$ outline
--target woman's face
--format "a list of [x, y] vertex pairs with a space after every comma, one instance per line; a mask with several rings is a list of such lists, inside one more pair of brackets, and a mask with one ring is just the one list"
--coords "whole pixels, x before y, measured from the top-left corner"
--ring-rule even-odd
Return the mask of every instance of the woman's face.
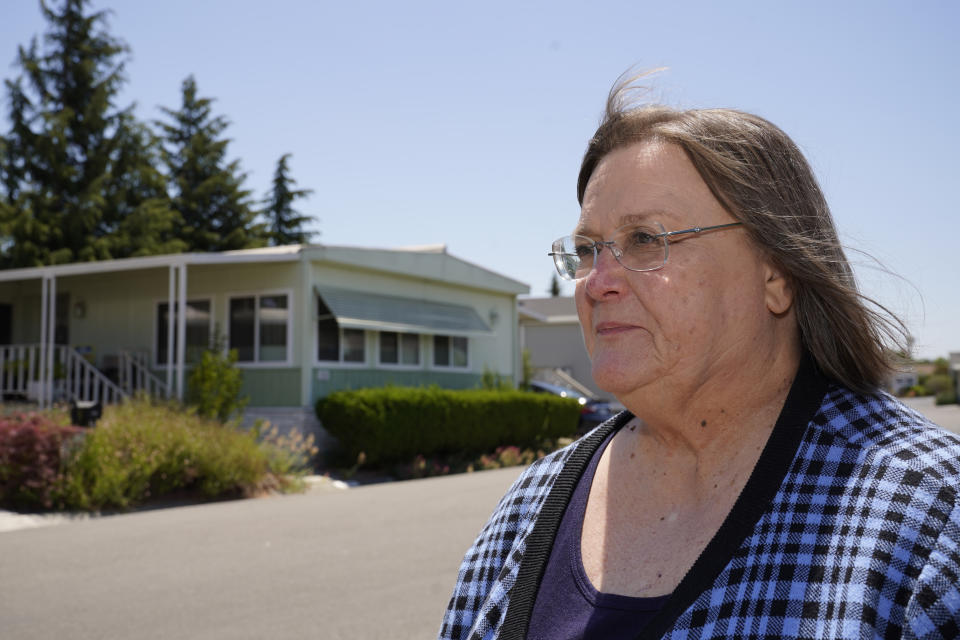
[[[774, 314], [783, 312], [783, 279], [752, 245], [743, 227], [734, 228], [682, 235], [669, 242], [669, 259], [660, 271], [635, 272], [624, 269], [608, 250], [601, 250], [591, 273], [577, 282], [575, 296], [586, 347], [592, 361], [593, 374], [596, 384], [625, 403], [636, 391], [660, 389], [692, 394], [718, 376], [736, 375], [739, 366], [771, 346]], [[736, 222], [714, 197], [682, 150], [677, 146], [653, 141], [639, 143], [610, 152], [597, 166], [586, 188], [581, 214], [575, 233], [597, 240], [610, 240], [624, 224], [658, 222], [668, 231]], [[769, 284], [780, 280], [779, 299]]]

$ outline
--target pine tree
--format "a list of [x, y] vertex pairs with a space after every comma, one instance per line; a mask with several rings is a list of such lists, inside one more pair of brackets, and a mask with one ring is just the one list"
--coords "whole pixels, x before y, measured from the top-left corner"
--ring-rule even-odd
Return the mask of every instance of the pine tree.
[[254, 221], [256, 214], [250, 203], [248, 190], [242, 189], [246, 175], [240, 172], [238, 160], [227, 162], [226, 153], [230, 140], [221, 136], [229, 124], [224, 116], [212, 116], [212, 99], [198, 97], [194, 76], [190, 76], [182, 83], [182, 104], [179, 110], [161, 108], [172, 122], [157, 122], [163, 142], [162, 155], [173, 192], [173, 205], [182, 218], [180, 237], [191, 251], [218, 251], [263, 246], [267, 240], [265, 229]]
[[102, 237], [102, 226], [108, 217], [100, 191], [109, 168], [112, 138], [120, 113], [111, 105], [123, 80], [122, 72], [126, 46], [104, 32], [105, 12], [85, 15], [86, 0], [65, 0], [59, 12], [41, 3], [41, 9], [50, 26], [43, 39], [45, 46], [41, 48], [35, 37], [28, 48], [19, 47], [18, 64], [23, 70], [32, 102], [27, 97], [27, 90], [20, 90], [19, 80], [10, 87], [12, 108], [19, 109], [6, 143], [20, 155], [20, 165], [7, 189], [12, 212], [9, 227], [13, 242], [8, 253], [10, 263], [17, 266], [56, 263], [111, 257]]
[[118, 220], [110, 235], [112, 254], [116, 257], [130, 257], [160, 254], [180, 253], [187, 249], [187, 243], [178, 236], [182, 217], [173, 207], [168, 195], [166, 177], [156, 168], [159, 164], [159, 142], [144, 124], [127, 117], [118, 131], [115, 156], [112, 165], [111, 179], [107, 182], [104, 195], [110, 210], [118, 213]]
[[561, 291], [559, 282], [556, 272], [552, 276], [551, 283], [548, 291], [552, 297], [560, 297]]
[[289, 175], [288, 160], [292, 154], [286, 153], [278, 161], [273, 180], [273, 186], [264, 201], [265, 208], [262, 212], [268, 220], [269, 234], [271, 245], [302, 244], [308, 243], [310, 238], [315, 233], [303, 230], [303, 225], [312, 219], [308, 216], [303, 216], [293, 208], [293, 202], [311, 194], [314, 190], [308, 189], [295, 189], [296, 183]]
[[[168, 206], [165, 186], [149, 174], [149, 144], [130, 144], [134, 139], [144, 142], [142, 127], [132, 118], [133, 105], [120, 109], [114, 104], [124, 80], [123, 69], [129, 49], [106, 31], [106, 12], [85, 13], [90, 0], [65, 0], [54, 10], [41, 1], [41, 10], [49, 25], [41, 46], [35, 37], [28, 48], [19, 47], [18, 64], [23, 74], [14, 81], [6, 81], [11, 127], [3, 139], [0, 161], [4, 191], [2, 219], [4, 266], [30, 266], [119, 257], [172, 250], [182, 245], [170, 244], [163, 234], [175, 214]], [[130, 245], [129, 215], [143, 204], [137, 197], [150, 199], [149, 211], [161, 221], [137, 225], [136, 246]], [[147, 194], [129, 186], [136, 183], [152, 184]]]

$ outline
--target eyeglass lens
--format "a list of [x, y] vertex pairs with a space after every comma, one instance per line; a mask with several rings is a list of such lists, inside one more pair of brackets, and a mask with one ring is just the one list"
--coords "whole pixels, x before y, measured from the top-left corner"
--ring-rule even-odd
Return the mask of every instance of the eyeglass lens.
[[646, 225], [625, 227], [617, 230], [611, 245], [609, 241], [598, 241], [582, 236], [568, 236], [555, 241], [553, 248], [553, 255], [556, 267], [561, 276], [573, 280], [582, 278], [589, 274], [601, 250], [610, 249], [620, 264], [628, 269], [636, 271], [652, 270], [662, 267], [666, 260], [666, 243], [662, 226], [656, 223]]

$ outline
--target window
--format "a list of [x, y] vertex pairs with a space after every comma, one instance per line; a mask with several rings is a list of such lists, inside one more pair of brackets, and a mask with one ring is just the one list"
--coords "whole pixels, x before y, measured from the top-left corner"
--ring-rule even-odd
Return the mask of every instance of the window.
[[330, 362], [364, 363], [366, 358], [365, 343], [365, 332], [360, 329], [354, 329], [348, 328], [340, 329], [335, 317], [322, 299], [318, 298], [318, 350], [317, 355], [319, 361]]
[[433, 365], [439, 367], [447, 367], [466, 368], [468, 365], [468, 338], [459, 336], [449, 336], [435, 335], [433, 341]]
[[414, 366], [419, 365], [420, 361], [419, 335], [413, 334], [390, 332], [380, 332], [380, 364]]
[[229, 348], [237, 350], [238, 362], [284, 362], [288, 360], [290, 310], [288, 296], [284, 294], [273, 294], [231, 298], [229, 306]]
[[[187, 364], [194, 364], [199, 362], [202, 352], [210, 346], [211, 305], [210, 300], [188, 300], [186, 304], [186, 339], [185, 360]], [[168, 361], [168, 330], [170, 319], [168, 302], [160, 302], [157, 308], [156, 360], [158, 365], [166, 365]], [[178, 344], [178, 334], [176, 325], [174, 324], [173, 352], [175, 357]], [[173, 307], [175, 315], [179, 307], [176, 302]], [[176, 322], [176, 314], [172, 320]]]
[[343, 362], [362, 363], [365, 361], [365, 331], [358, 329], [354, 329], [346, 328], [342, 330]]

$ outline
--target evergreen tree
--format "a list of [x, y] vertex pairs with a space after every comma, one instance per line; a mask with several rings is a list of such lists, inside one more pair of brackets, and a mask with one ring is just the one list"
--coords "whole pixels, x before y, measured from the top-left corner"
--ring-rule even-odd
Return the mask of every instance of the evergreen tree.
[[[144, 142], [142, 127], [133, 120], [132, 105], [120, 110], [114, 104], [124, 79], [123, 68], [129, 49], [106, 32], [106, 12], [85, 13], [90, 0], [63, 0], [58, 9], [41, 2], [41, 10], [49, 25], [41, 46], [35, 37], [28, 48], [19, 47], [18, 64], [24, 75], [6, 83], [11, 127], [3, 139], [0, 161], [4, 191], [2, 218], [4, 236], [3, 261], [5, 266], [30, 266], [119, 257], [177, 249], [162, 237], [174, 214], [165, 203], [165, 188], [157, 189], [156, 176], [148, 177], [148, 144], [130, 144], [134, 138]], [[133, 247], [120, 230], [131, 225], [126, 217], [140, 206], [129, 184], [152, 183], [150, 211], [164, 220], [159, 224], [141, 225]]]
[[178, 253], [187, 249], [187, 243], [179, 237], [180, 213], [173, 209], [168, 195], [166, 178], [156, 167], [160, 164], [159, 143], [145, 125], [127, 117], [118, 131], [112, 178], [106, 185], [105, 194], [109, 210], [118, 213], [118, 222], [111, 232], [112, 254], [117, 257]]
[[311, 194], [314, 190], [308, 189], [295, 189], [296, 183], [289, 175], [288, 160], [292, 154], [286, 153], [278, 161], [273, 180], [273, 185], [264, 202], [265, 208], [262, 212], [268, 220], [270, 241], [272, 245], [303, 244], [308, 243], [310, 238], [315, 233], [303, 230], [303, 225], [311, 220], [310, 216], [301, 216], [293, 207], [293, 202], [298, 199], [303, 198]]
[[555, 272], [552, 276], [551, 283], [548, 291], [551, 297], [559, 297], [561, 293], [560, 285], [557, 274]]
[[173, 193], [173, 206], [179, 212], [182, 222], [180, 236], [191, 251], [218, 251], [263, 246], [267, 241], [265, 228], [254, 221], [256, 214], [250, 203], [248, 190], [243, 189], [244, 174], [239, 171], [239, 160], [227, 162], [226, 153], [230, 140], [221, 136], [229, 124], [223, 116], [212, 116], [212, 99], [198, 97], [195, 79], [191, 75], [182, 83], [182, 103], [179, 110], [161, 108], [172, 122], [158, 122], [163, 142], [162, 154]]

